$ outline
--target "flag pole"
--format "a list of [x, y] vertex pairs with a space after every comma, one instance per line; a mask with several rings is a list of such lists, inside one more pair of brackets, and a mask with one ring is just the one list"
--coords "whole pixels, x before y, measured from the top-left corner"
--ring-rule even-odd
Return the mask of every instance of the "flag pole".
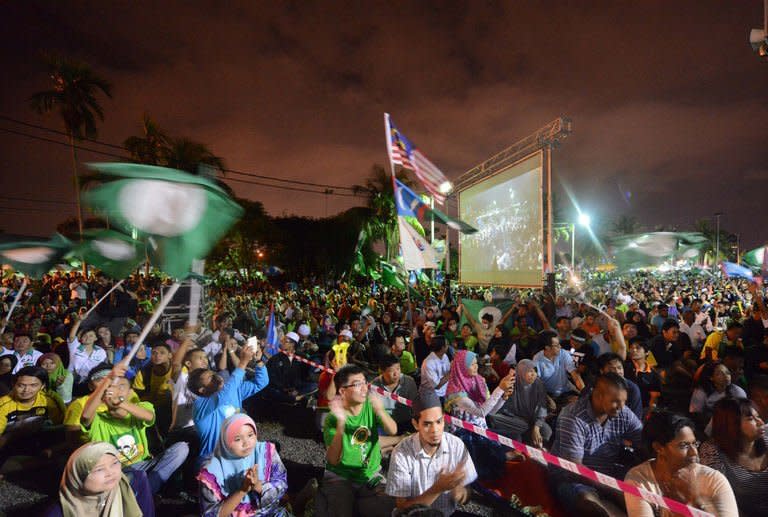
[[122, 279], [111, 287], [90, 309], [83, 315], [82, 320], [83, 321], [96, 309], [101, 302], [105, 299], [118, 287], [123, 283], [125, 279]]
[[137, 340], [136, 344], [121, 362], [127, 366], [136, 354], [141, 346], [143, 346], [143, 341], [147, 336], [152, 328], [164, 311], [165, 307], [169, 304], [181, 285], [177, 280], [170, 288], [159, 304], [156, 308], [149, 321], [147, 322]]
[[[188, 319], [188, 324], [193, 327], [197, 325], [202, 295], [202, 286], [195, 277], [191, 279], [189, 318]], [[202, 275], [205, 267], [205, 260], [200, 260], [194, 259], [192, 265], [192, 272]]]
[[26, 276], [25, 276], [22, 282], [22, 284], [14, 299], [10, 308], [4, 320], [2, 325], [2, 329], [0, 329], [0, 334], [2, 334], [5, 330], [12, 314], [16, 307], [22, 295], [28, 286], [28, 282]]
[[[392, 149], [390, 119], [388, 113], [384, 113], [385, 127], [385, 140], [387, 148], [387, 153], [391, 172], [393, 188], [393, 197], [396, 195], [397, 191], [395, 168], [392, 158], [393, 154]], [[413, 312], [411, 304], [409, 278], [406, 278], [406, 292], [408, 305], [409, 321], [409, 328], [413, 330]], [[398, 224], [398, 241], [400, 241], [399, 226]], [[395, 205], [397, 202], [394, 198]]]

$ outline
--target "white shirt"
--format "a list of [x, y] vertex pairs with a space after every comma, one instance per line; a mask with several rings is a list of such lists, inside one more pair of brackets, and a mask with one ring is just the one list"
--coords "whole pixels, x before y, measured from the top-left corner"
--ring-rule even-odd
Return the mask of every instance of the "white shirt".
[[176, 413], [175, 412], [174, 428], [181, 429], [194, 425], [193, 415], [194, 409], [194, 402], [198, 397], [188, 390], [188, 382], [189, 374], [182, 370], [172, 388], [173, 394], [173, 403]]
[[35, 348], [31, 348], [23, 355], [19, 355], [18, 352], [13, 352], [16, 357], [18, 361], [17, 364], [11, 373], [15, 374], [22, 368], [28, 366], [35, 366], [40, 357], [44, 354], [43, 353], [34, 349]]
[[87, 379], [89, 372], [96, 366], [107, 361], [107, 355], [105, 350], [98, 346], [94, 346], [90, 354], [87, 353], [84, 346], [79, 341], [76, 337], [72, 342], [68, 341], [68, 345], [70, 356], [68, 369], [74, 376], [80, 380]]
[[[477, 479], [477, 474], [472, 460], [463, 442], [452, 434], [445, 432], [437, 449], [431, 457], [423, 450], [418, 433], [411, 435], [398, 444], [392, 452], [386, 486], [386, 493], [391, 496], [405, 498], [417, 497], [423, 494], [434, 485], [442, 470], [455, 471], [460, 464], [465, 463], [465, 478], [463, 482], [466, 487]], [[430, 507], [441, 511], [443, 515], [449, 516], [456, 510], [457, 506], [449, 491], [441, 493]]]
[[436, 388], [440, 381], [450, 370], [450, 361], [445, 353], [440, 359], [434, 352], [431, 352], [424, 361], [422, 365], [421, 374], [422, 382], [427, 381], [435, 389], [436, 393], [439, 397], [444, 397], [447, 389], [447, 381], [441, 388]]
[[708, 332], [713, 332], [714, 328], [709, 315], [705, 312], [700, 312], [695, 315], [695, 324], [698, 324]]
[[700, 350], [704, 343], [707, 336], [701, 324], [695, 322], [689, 327], [685, 321], [679, 321], [679, 327], [680, 331], [686, 333], [689, 337], [694, 350]]

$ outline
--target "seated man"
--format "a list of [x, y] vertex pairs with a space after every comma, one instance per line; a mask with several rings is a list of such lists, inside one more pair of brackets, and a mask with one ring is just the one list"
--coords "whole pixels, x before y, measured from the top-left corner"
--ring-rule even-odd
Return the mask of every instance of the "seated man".
[[[66, 409], [64, 420], [64, 424], [67, 444], [71, 450], [76, 449], [89, 440], [88, 434], [82, 430], [81, 419], [83, 410], [91, 393], [95, 390], [101, 380], [108, 376], [112, 369], [111, 365], [104, 363], [93, 368], [90, 372], [88, 378], [88, 385], [89, 394], [73, 399]], [[139, 403], [139, 396], [132, 390], [127, 401], [134, 403]], [[107, 405], [101, 404], [96, 411], [107, 411]]]
[[584, 383], [576, 368], [570, 353], [563, 350], [556, 332], [546, 331], [539, 335], [541, 349], [532, 359], [550, 397], [559, 401], [562, 407], [569, 397], [574, 395], [574, 388], [569, 379], [573, 382], [578, 393], [584, 388]]
[[[627, 441], [635, 447], [639, 446], [642, 423], [626, 405], [627, 395], [626, 381], [616, 373], [607, 373], [597, 377], [596, 384], [589, 396], [580, 397], [576, 402], [565, 407], [559, 415], [554, 443], [551, 452], [556, 456], [622, 480], [630, 466], [623, 463]], [[567, 471], [553, 466], [549, 477], [555, 494], [565, 508], [574, 508], [574, 515], [609, 515], [605, 503], [613, 497], [618, 504], [622, 504], [621, 495], [591, 484], [582, 477], [575, 477]]]
[[[372, 385], [377, 386], [392, 394], [398, 395], [409, 400], [414, 400], [418, 391], [415, 382], [411, 377], [402, 374], [400, 362], [396, 357], [390, 355], [384, 357], [380, 364], [380, 368], [381, 374], [372, 381]], [[385, 408], [397, 425], [398, 435], [413, 431], [413, 427], [411, 427], [411, 413], [409, 407], [389, 397], [383, 397], [383, 403]]]
[[644, 409], [642, 403], [642, 397], [639, 387], [632, 381], [626, 378], [624, 374], [624, 365], [619, 355], [614, 353], [604, 353], [598, 357], [597, 363], [601, 374], [605, 374], [611, 372], [623, 377], [627, 385], [627, 395], [626, 406], [642, 421], [644, 414]]
[[118, 364], [112, 370], [99, 384], [87, 400], [81, 416], [81, 424], [91, 441], [103, 441], [113, 444], [120, 454], [119, 458], [123, 467], [146, 472], [153, 494], [157, 494], [163, 485], [184, 462], [189, 452], [187, 442], [179, 442], [170, 446], [160, 455], [153, 459], [149, 451], [146, 430], [155, 423], [155, 413], [152, 404], [148, 402], [130, 402], [131, 390], [130, 381], [125, 377], [126, 369], [122, 364]]
[[397, 330], [390, 340], [390, 347], [391, 353], [394, 357], [399, 359], [402, 373], [409, 376], [418, 378], [419, 374], [415, 358], [411, 352], [406, 349], [406, 333]]
[[142, 401], [150, 402], [154, 407], [156, 415], [156, 427], [162, 437], [166, 436], [170, 427], [172, 416], [172, 354], [170, 346], [164, 343], [158, 343], [151, 349], [150, 362], [138, 371], [133, 381], [133, 388]]
[[[200, 460], [205, 459], [211, 455], [218, 441], [222, 423], [228, 417], [241, 410], [243, 401], [261, 391], [269, 382], [267, 370], [263, 362], [261, 349], [255, 352], [250, 346], [243, 346], [240, 351], [240, 362], [225, 384], [220, 376], [209, 369], [198, 369], [189, 373], [188, 388], [197, 398], [194, 403], [193, 417], [200, 440]], [[255, 377], [251, 380], [245, 380], [245, 369], [252, 359], [256, 360]]]
[[[140, 348], [131, 360], [129, 367], [126, 373], [127, 378], [133, 379], [140, 370], [150, 362], [150, 349], [143, 343]], [[116, 364], [122, 361], [123, 357], [127, 356], [135, 345], [137, 346], [140, 330], [136, 328], [128, 329], [124, 334], [124, 346], [115, 350], [113, 363]]]
[[381, 398], [376, 395], [368, 396], [368, 385], [363, 370], [357, 365], [349, 364], [338, 370], [333, 380], [339, 396], [329, 402], [330, 413], [324, 423], [323, 436], [327, 447], [325, 475], [316, 498], [316, 516], [351, 517], [355, 515], [389, 517], [394, 507], [394, 501], [384, 493], [385, 479], [381, 472], [381, 454], [378, 429], [382, 427], [387, 434], [394, 435], [398, 428], [384, 408]]
[[317, 389], [317, 385], [308, 381], [309, 369], [308, 365], [297, 360], [294, 356], [299, 337], [295, 332], [288, 332], [283, 338], [280, 345], [280, 352], [269, 358], [266, 365], [269, 375], [269, 384], [262, 393], [263, 398], [274, 402], [296, 404]]
[[455, 512], [458, 504], [466, 503], [469, 497], [467, 486], [476, 480], [477, 475], [473, 462], [465, 445], [460, 439], [449, 433], [444, 433], [444, 417], [440, 401], [431, 388], [420, 392], [414, 401], [413, 408], [413, 425], [418, 432], [403, 440], [393, 451], [388, 472], [386, 490], [388, 494], [396, 498], [397, 509], [402, 510], [417, 505], [424, 505], [440, 511], [445, 516], [450, 516]]
[[0, 398], [0, 467], [9, 456], [25, 454], [37, 455], [46, 448], [61, 442], [61, 437], [48, 426], [62, 424], [64, 406], [57, 394], [48, 394], [44, 388], [48, 383], [48, 375], [44, 369], [34, 366], [27, 366], [16, 372], [12, 392]]

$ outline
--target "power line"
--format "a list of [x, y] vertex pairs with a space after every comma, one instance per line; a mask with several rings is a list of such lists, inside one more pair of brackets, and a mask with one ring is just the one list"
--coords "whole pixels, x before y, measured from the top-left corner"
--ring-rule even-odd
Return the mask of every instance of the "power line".
[[[57, 144], [63, 146], [70, 147], [69, 143], [27, 133], [6, 128], [0, 128], [0, 130], [9, 133], [51, 143]], [[98, 154], [112, 157], [120, 159], [127, 159], [127, 157], [85, 147], [78, 144], [72, 144], [77, 149], [82, 150]]]
[[[282, 178], [231, 169], [221, 169], [225, 172], [274, 181], [288, 183], [334, 189], [355, 191], [354, 187], [301, 181]], [[0, 119], [28, 127], [69, 137], [69, 135], [64, 131], [40, 125], [30, 123], [0, 114]], [[127, 151], [127, 149], [123, 146], [96, 139], [86, 138], [83, 140], [120, 150]], [[94, 153], [99, 151], [91, 150]], [[107, 156], [116, 156], [109, 154]]]
[[3, 199], [13, 201], [26, 201], [33, 202], [44, 203], [65, 204], [74, 205], [77, 203], [70, 201], [57, 200], [47, 199], [37, 199], [21, 197], [1, 196], [0, 195], [0, 199]]
[[[357, 195], [313, 190], [298, 187], [294, 187], [282, 185], [271, 185], [266, 183], [235, 178], [224, 178], [227, 180], [267, 187], [275, 188], [292, 191], [308, 192], [309, 193], [347, 197], [362, 197]], [[0, 127], [0, 130], [16, 135], [69, 147], [69, 143], [63, 142], [48, 138], [6, 128]], [[122, 159], [126, 159], [127, 157], [97, 150], [82, 146], [78, 144], [73, 145], [77, 149], [117, 158]]]
[[360, 196], [354, 194], [338, 193], [326, 191], [320, 191], [302, 188], [300, 187], [293, 187], [281, 185], [272, 185], [260, 182], [245, 180], [245, 179], [226, 177], [223, 181], [232, 181], [272, 188], [294, 191], [298, 191], [316, 194], [337, 196], [342, 197], [351, 197], [356, 198]]
[[[30, 123], [10, 117], [4, 115], [0, 115], [0, 120], [4, 120], [28, 127], [61, 135], [69, 137], [68, 133], [64, 131], [40, 125]], [[110, 143], [95, 139], [88, 138], [84, 138], [84, 140], [121, 150], [125, 150], [124, 146]]]
[[48, 209], [36, 207], [12, 207], [8, 206], [0, 205], [0, 211], [26, 211], [41, 212], [60, 213], [60, 210], [51, 208], [52, 209]]

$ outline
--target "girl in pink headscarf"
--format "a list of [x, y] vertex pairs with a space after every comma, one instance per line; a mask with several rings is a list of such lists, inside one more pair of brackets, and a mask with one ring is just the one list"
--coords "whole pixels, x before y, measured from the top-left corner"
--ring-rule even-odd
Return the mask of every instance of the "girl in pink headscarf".
[[[498, 386], [490, 395], [485, 379], [478, 374], [477, 354], [466, 350], [461, 350], [455, 353], [451, 367], [446, 394], [445, 411], [451, 416], [487, 429], [486, 416], [496, 412], [513, 391], [514, 387], [515, 371], [511, 370], [500, 382]], [[456, 426], [452, 426], [452, 432], [464, 441], [477, 468], [480, 478], [497, 477], [503, 468], [502, 458], [509, 460], [520, 458], [518, 454], [493, 441]]]

